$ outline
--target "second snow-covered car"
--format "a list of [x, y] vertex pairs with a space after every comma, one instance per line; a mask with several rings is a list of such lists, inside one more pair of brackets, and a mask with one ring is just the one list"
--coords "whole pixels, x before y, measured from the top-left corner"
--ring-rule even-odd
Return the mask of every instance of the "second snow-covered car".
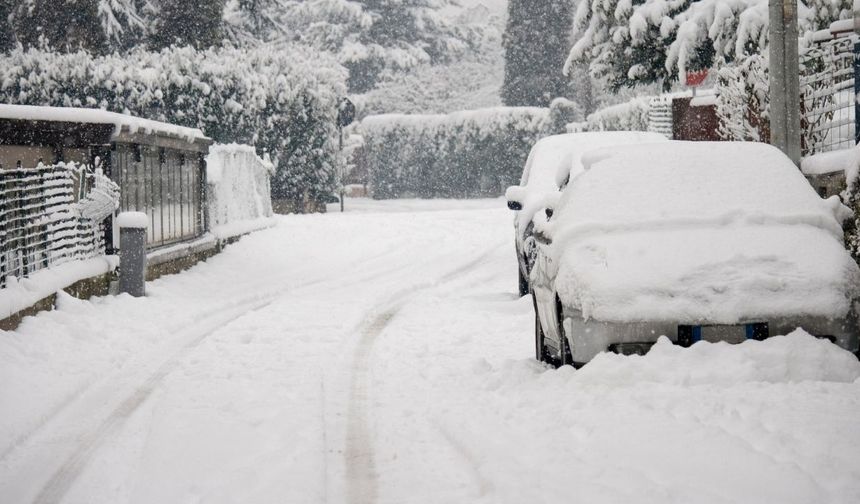
[[661, 142], [667, 141], [665, 137], [657, 133], [643, 132], [585, 132], [556, 135], [541, 139], [532, 148], [526, 163], [519, 186], [510, 186], [506, 192], [509, 209], [517, 211], [514, 224], [515, 230], [515, 246], [518, 258], [519, 292], [521, 296], [528, 294], [529, 290], [528, 278], [534, 259], [533, 216], [547, 206], [557, 196], [559, 188], [564, 186], [570, 178], [581, 171], [581, 158], [584, 153], [594, 148], [622, 145]]
[[644, 353], [663, 335], [684, 346], [700, 340], [739, 341], [787, 333], [798, 327], [852, 352], [858, 351], [858, 328], [854, 305], [860, 293], [860, 270], [844, 248], [842, 223], [852, 213], [835, 198], [821, 199], [789, 159], [773, 146], [757, 143], [670, 142], [659, 145], [626, 146], [590, 152], [583, 160], [585, 170], [568, 184], [550, 218], [536, 221], [538, 252], [531, 278], [536, 314], [535, 339], [537, 358], [557, 365], [586, 363], [600, 352]]

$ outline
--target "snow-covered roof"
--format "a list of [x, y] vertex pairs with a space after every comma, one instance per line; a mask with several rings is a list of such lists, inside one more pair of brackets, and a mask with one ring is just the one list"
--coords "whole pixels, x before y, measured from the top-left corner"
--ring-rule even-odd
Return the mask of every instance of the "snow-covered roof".
[[860, 287], [860, 271], [843, 247], [841, 222], [848, 210], [835, 199], [822, 200], [786, 156], [770, 145], [748, 142], [668, 142], [658, 145], [636, 145], [591, 151], [583, 160], [586, 170], [566, 188], [552, 219], [538, 226], [553, 239], [551, 252], [559, 265], [557, 285], [562, 300], [601, 320], [629, 321], [654, 318], [735, 324], [747, 316], [765, 316], [779, 313], [842, 316], [847, 311], [851, 297]]
[[93, 109], [66, 107], [47, 107], [20, 105], [0, 104], [0, 119], [95, 124], [109, 124], [114, 125], [115, 129], [114, 135], [118, 135], [124, 130], [131, 133], [159, 134], [183, 139], [190, 142], [208, 139], [200, 129], [183, 127], [171, 124], [98, 109]]

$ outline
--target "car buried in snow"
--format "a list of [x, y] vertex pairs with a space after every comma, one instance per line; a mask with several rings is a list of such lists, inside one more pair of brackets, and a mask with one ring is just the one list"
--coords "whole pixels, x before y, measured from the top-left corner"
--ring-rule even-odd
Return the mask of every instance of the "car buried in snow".
[[825, 200], [819, 197], [790, 160], [774, 147], [758, 143], [706, 142], [673, 142], [650, 145], [635, 145], [590, 151], [583, 158], [583, 172], [571, 180], [551, 212], [535, 215], [536, 260], [530, 276], [535, 312], [535, 346], [537, 359], [556, 365], [582, 365], [602, 351], [643, 355], [662, 335], [685, 347], [701, 340], [737, 342], [788, 333], [798, 327], [854, 353], [858, 350], [857, 298], [860, 293], [860, 270], [844, 247], [842, 223], [852, 214], [836, 197]]
[[535, 259], [535, 246], [533, 234], [533, 217], [557, 197], [559, 189], [568, 183], [569, 178], [581, 172], [581, 158], [584, 153], [594, 148], [633, 144], [664, 142], [668, 140], [658, 133], [616, 131], [618, 132], [593, 132], [573, 133], [549, 136], [538, 141], [531, 150], [522, 175], [520, 185], [509, 187], [506, 192], [507, 206], [516, 212], [514, 221], [515, 235], [515, 245], [518, 261], [518, 281], [519, 295], [523, 296], [529, 293], [529, 274]]

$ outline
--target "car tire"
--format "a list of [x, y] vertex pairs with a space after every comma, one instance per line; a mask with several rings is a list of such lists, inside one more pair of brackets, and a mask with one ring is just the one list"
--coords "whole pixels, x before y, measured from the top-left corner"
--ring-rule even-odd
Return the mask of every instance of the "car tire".
[[571, 345], [564, 326], [564, 315], [563, 306], [559, 298], [556, 295], [556, 304], [557, 326], [558, 332], [561, 336], [560, 340], [560, 352], [559, 367], [566, 365], [572, 365], [578, 368], [573, 361]]
[[522, 269], [518, 267], [518, 282], [519, 296], [522, 297], [529, 294], [530, 290], [528, 278], [523, 274]]
[[535, 339], [535, 356], [536, 360], [542, 363], [548, 362], [546, 351], [544, 345], [544, 334], [538, 313], [537, 302], [535, 295], [532, 294], [535, 322], [535, 327], [534, 331]]

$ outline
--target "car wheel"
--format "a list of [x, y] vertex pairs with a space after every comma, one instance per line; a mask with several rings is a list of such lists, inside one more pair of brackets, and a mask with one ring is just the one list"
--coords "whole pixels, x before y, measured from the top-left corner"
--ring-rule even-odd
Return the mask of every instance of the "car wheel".
[[522, 270], [518, 266], [519, 297], [527, 295], [530, 291], [528, 278], [523, 274]]
[[544, 343], [545, 338], [538, 313], [537, 302], [535, 297], [533, 294], [533, 302], [535, 318], [535, 328], [534, 332], [535, 336], [535, 357], [539, 362], [546, 363], [551, 362], [546, 350]]
[[563, 306], [559, 298], [556, 296], [556, 308], [558, 333], [560, 336], [560, 345], [559, 366], [570, 365], [575, 365], [572, 356], [572, 351], [569, 340], [564, 327], [564, 315]]

